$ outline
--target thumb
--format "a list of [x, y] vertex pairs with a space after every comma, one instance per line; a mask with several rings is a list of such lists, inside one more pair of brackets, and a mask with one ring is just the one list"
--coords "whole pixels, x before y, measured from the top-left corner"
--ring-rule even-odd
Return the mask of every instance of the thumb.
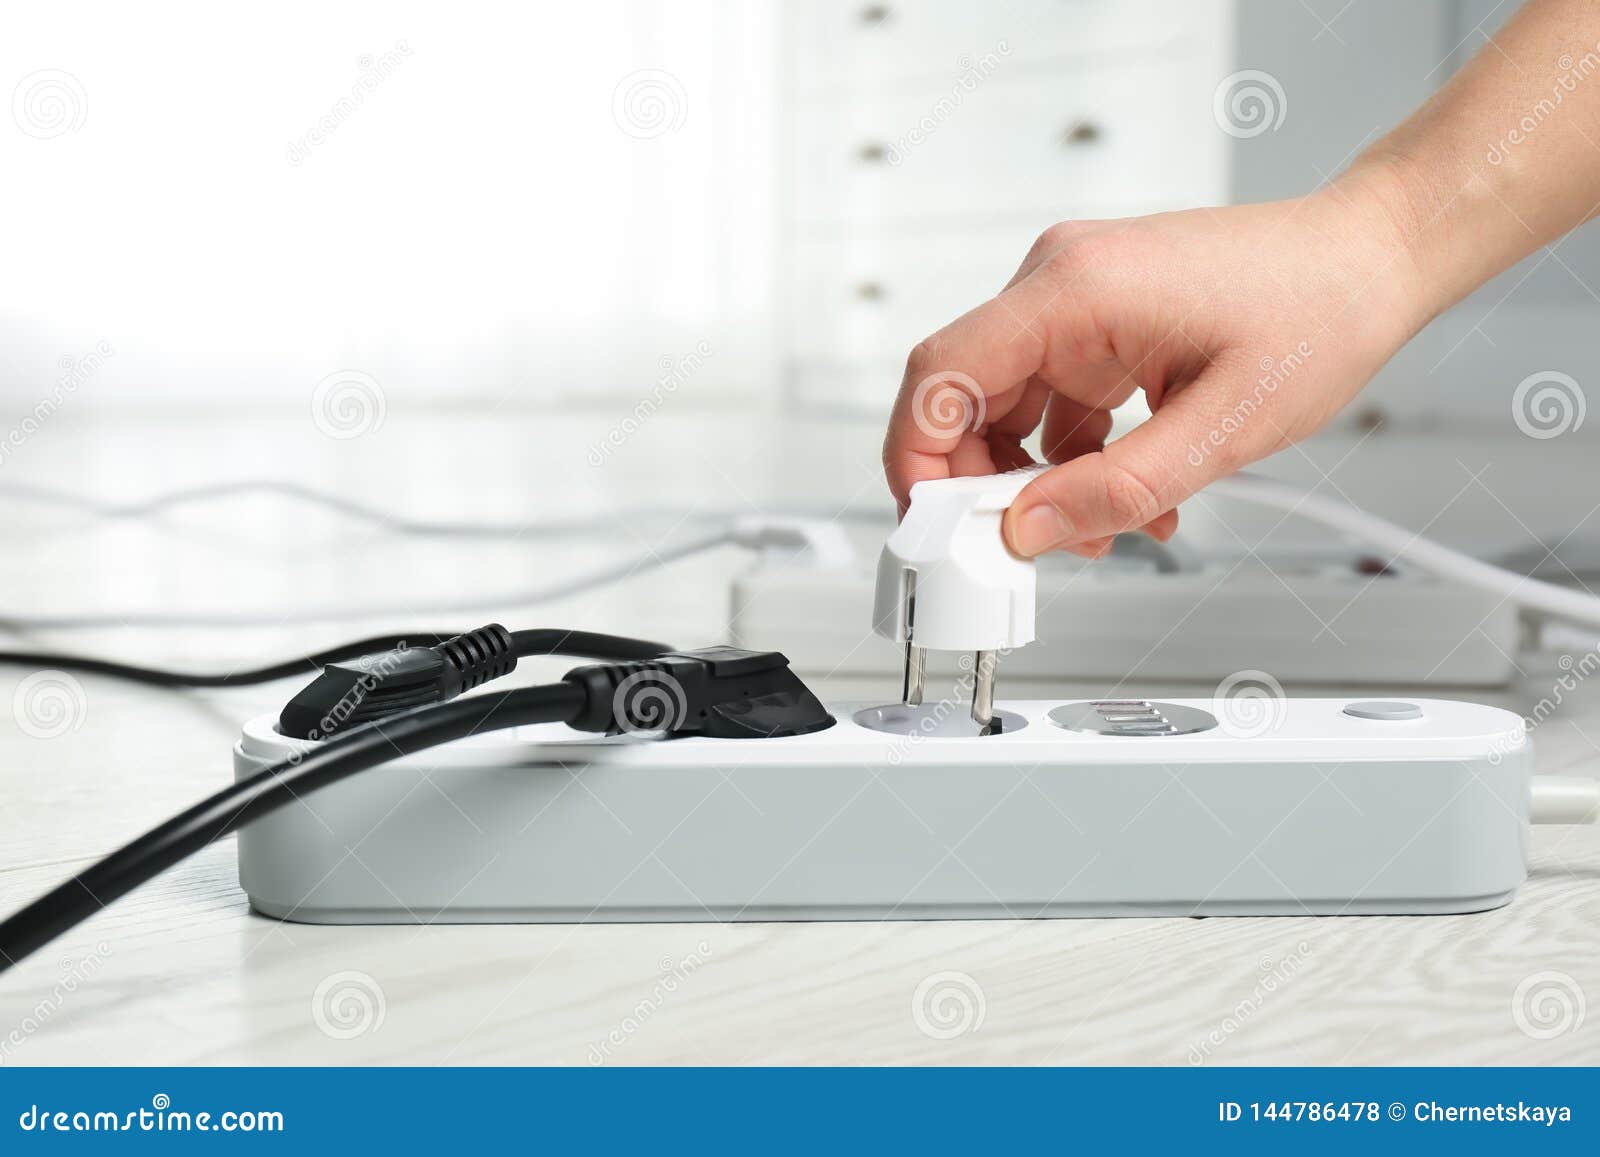
[[1088, 544], [1146, 526], [1214, 480], [1239, 468], [1255, 457], [1234, 441], [1242, 432], [1211, 421], [1199, 400], [1209, 392], [1201, 379], [1171, 396], [1151, 418], [1098, 452], [1081, 455], [1041, 475], [1020, 492], [1004, 518], [1004, 536], [1013, 551], [1029, 558], [1049, 550]]

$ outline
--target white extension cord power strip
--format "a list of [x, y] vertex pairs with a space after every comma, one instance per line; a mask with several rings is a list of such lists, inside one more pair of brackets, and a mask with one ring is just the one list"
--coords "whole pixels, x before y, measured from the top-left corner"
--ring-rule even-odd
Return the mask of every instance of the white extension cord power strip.
[[[1531, 781], [1532, 752], [1522, 719], [1503, 709], [1441, 699], [1113, 698], [994, 702], [994, 656], [1036, 640], [1037, 565], [1006, 550], [1000, 528], [1005, 509], [1032, 472], [919, 483], [906, 517], [882, 546], [868, 624], [904, 652], [901, 702], [812, 710], [805, 731], [687, 729], [672, 742], [625, 733], [597, 743], [555, 724], [484, 736], [330, 785], [313, 812], [297, 799], [240, 833], [241, 878], [255, 908], [270, 915], [327, 922], [856, 919], [1232, 914], [1442, 913], [1484, 910], [1510, 901], [1525, 875], [1526, 826], [1531, 817], [1589, 823], [1600, 809], [1595, 781]], [[1498, 598], [1597, 625], [1600, 601], [1495, 570], [1355, 514], [1349, 517], [1389, 555]], [[268, 717], [250, 723], [235, 752], [237, 776], [252, 784], [266, 767], [293, 765], [305, 752]], [[971, 702], [925, 699], [926, 651], [965, 651], [974, 658]], [[376, 816], [360, 870], [347, 868], [345, 819]], [[408, 805], [422, 776], [467, 824], [455, 849], [432, 793]], [[773, 656], [718, 654], [732, 687]], [[750, 718], [764, 701], [748, 690], [725, 710]], [[573, 775], [582, 776], [584, 798], [565, 791]], [[785, 634], [799, 634], [791, 604]], [[1277, 501], [1267, 483], [1251, 496]]]
[[[924, 482], [913, 488], [911, 513], [887, 547], [874, 582], [874, 628], [892, 642], [910, 645], [906, 575], [930, 568], [938, 583], [933, 630], [946, 640], [965, 631], [980, 642], [980, 661], [1006, 637], [1009, 648], [1041, 638], [1051, 645], [1046, 656], [1021, 659], [1011, 673], [1122, 682], [1130, 676], [1213, 679], [1232, 670], [1265, 670], [1275, 678], [1322, 682], [1501, 684], [1509, 678], [1520, 643], [1518, 611], [1543, 618], [1540, 643], [1593, 650], [1600, 635], [1600, 597], [1494, 566], [1341, 502], [1263, 477], [1242, 473], [1214, 482], [1207, 492], [1316, 521], [1374, 552], [1378, 573], [1341, 573], [1325, 566], [1306, 575], [1302, 568], [1226, 566], [1201, 575], [1192, 567], [1155, 568], [1160, 578], [1140, 591], [1118, 576], [1116, 589], [1096, 591], [1093, 602], [1070, 597], [1081, 571], [1045, 590], [1039, 601], [1042, 615], [1066, 606], [1035, 633], [1033, 568], [995, 555], [1003, 509], [1045, 466], [998, 475]], [[766, 645], [774, 602], [784, 601], [783, 627], [819, 625], [824, 636], [866, 605], [864, 576], [837, 566], [785, 579], [766, 568], [735, 583], [733, 629], [746, 645]], [[895, 667], [886, 649], [848, 627], [799, 660], [806, 670], [876, 672]], [[1003, 615], [983, 626], [959, 608], [976, 602], [985, 616]], [[922, 662], [914, 646], [905, 653], [907, 676]]]
[[[1004, 656], [1005, 677], [1101, 682], [1194, 681], [1211, 683], [1238, 671], [1259, 670], [1284, 683], [1501, 686], [1512, 677], [1520, 643], [1517, 607], [1496, 594], [1401, 567], [1376, 577], [1318, 559], [1282, 564], [1208, 562], [1183, 571], [1162, 571], [1146, 559], [1080, 562], [1065, 557], [1042, 560], [1037, 577], [1036, 642]], [[764, 558], [732, 583], [731, 639], [740, 647], [782, 650], [802, 674], [899, 678], [902, 648], [870, 631], [876, 576], [866, 561], [806, 567]], [[955, 671], [955, 656], [930, 656], [930, 674]]]
[[[1474, 912], [1509, 902], [1524, 876], [1527, 822], [1593, 823], [1600, 814], [1600, 782], [1575, 777], [1535, 780], [1524, 721], [1503, 709], [1434, 698], [1358, 699], [1075, 697], [995, 701], [995, 656], [1035, 641], [1037, 565], [1005, 550], [1000, 519], [1032, 472], [921, 483], [880, 554], [871, 629], [903, 648], [902, 699], [888, 704], [823, 707], [777, 654], [721, 648], [662, 654], [657, 646], [612, 638], [607, 647], [645, 647], [647, 658], [571, 670], [562, 682], [449, 701], [539, 649], [538, 632], [511, 633], [496, 624], [432, 648], [388, 687], [374, 667], [331, 665], [279, 715], [252, 720], [235, 749], [237, 783], [138, 839], [0, 923], [3, 961], [12, 964], [153, 874], [228, 832], [240, 831], [240, 878], [257, 910], [280, 918], [341, 922], [932, 918], [1102, 915]], [[1485, 565], [1353, 510], [1244, 478], [1249, 499], [1300, 510], [1376, 544], [1384, 555], [1557, 620], [1600, 628], [1600, 599]], [[308, 693], [316, 706], [330, 679], [347, 691], [400, 692], [394, 711], [340, 739], [290, 718]], [[924, 652], [933, 649], [973, 655], [970, 712], [955, 700], [926, 701]], [[827, 535], [737, 525], [716, 538], [771, 549], [781, 544], [827, 562]], [[210, 685], [200, 677], [124, 667], [119, 671], [185, 685]], [[347, 869], [351, 838], [368, 849], [359, 873]], [[459, 885], [451, 871], [489, 856]], [[110, 671], [116, 664], [82, 658], [79, 666]], [[564, 802], [575, 776], [586, 790]]]
[[[978, 735], [955, 703], [908, 709], [834, 704], [829, 729], [781, 739], [619, 736], [598, 740], [555, 723], [472, 737], [336, 783], [249, 824], [239, 835], [240, 881], [260, 913], [310, 923], [567, 922], [982, 918], [1092, 916], [1436, 913], [1484, 910], [1509, 902], [1524, 878], [1527, 823], [1591, 821], [1597, 805], [1593, 781], [1530, 782], [1531, 751], [1515, 714], [1489, 706], [1421, 698], [1402, 703], [1288, 699], [1248, 717], [1212, 700], [1000, 701], [1000, 734]], [[248, 724], [234, 754], [240, 780], [311, 746], [283, 735], [269, 715]]]

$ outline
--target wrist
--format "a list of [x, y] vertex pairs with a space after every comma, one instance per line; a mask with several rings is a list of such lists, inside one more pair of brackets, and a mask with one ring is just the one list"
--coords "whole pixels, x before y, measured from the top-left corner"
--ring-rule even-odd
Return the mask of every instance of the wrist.
[[1315, 231], [1331, 246], [1324, 257], [1343, 267], [1341, 313], [1347, 320], [1360, 319], [1351, 336], [1381, 363], [1396, 352], [1441, 310], [1437, 276], [1416, 243], [1415, 206], [1398, 172], [1385, 166], [1367, 164], [1365, 157], [1333, 181], [1308, 196], [1302, 212]]
[[1502, 234], [1513, 228], [1523, 230], [1490, 185], [1491, 178], [1474, 173], [1468, 166], [1432, 163], [1388, 142], [1381, 142], [1357, 160], [1333, 185], [1386, 233], [1398, 265], [1405, 265], [1412, 278], [1418, 330], [1521, 256], [1512, 244], [1502, 244]]
[[1414, 179], [1404, 159], [1365, 155], [1330, 184], [1330, 191], [1357, 220], [1357, 227], [1369, 234], [1382, 254], [1378, 276], [1394, 282], [1411, 334], [1420, 329], [1447, 306], [1444, 271], [1440, 269], [1430, 243], [1431, 225], [1437, 218], [1437, 208], [1430, 206], [1426, 189]]

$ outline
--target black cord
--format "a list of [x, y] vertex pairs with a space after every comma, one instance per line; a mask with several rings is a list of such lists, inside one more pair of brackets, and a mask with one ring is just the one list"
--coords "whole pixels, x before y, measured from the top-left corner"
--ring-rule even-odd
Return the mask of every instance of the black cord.
[[578, 683], [566, 682], [456, 699], [348, 731], [296, 759], [281, 762], [219, 792], [130, 843], [43, 896], [0, 925], [0, 972], [172, 865], [244, 825], [315, 790], [396, 758], [473, 734], [534, 723], [572, 720], [587, 707], [588, 694]]
[[[253, 685], [288, 677], [314, 674], [331, 663], [405, 646], [433, 646], [459, 633], [415, 631], [404, 635], [376, 636], [263, 667], [227, 673], [203, 673], [166, 670], [87, 656], [42, 652], [0, 651], [0, 662], [105, 675], [163, 687], [215, 688]], [[554, 655], [620, 661], [654, 658], [672, 649], [664, 644], [592, 632], [555, 629], [537, 629], [511, 632], [517, 656]]]
[[412, 632], [405, 635], [376, 636], [262, 667], [228, 673], [201, 673], [168, 670], [85, 656], [44, 652], [0, 651], [0, 662], [100, 674], [165, 687], [223, 687], [252, 685], [287, 677], [313, 674], [326, 664], [403, 645], [431, 645], [450, 637], [453, 633]]
[[[421, 663], [427, 693], [442, 697], [379, 716], [340, 730], [313, 747], [226, 788], [109, 855], [0, 924], [0, 972], [180, 860], [258, 818], [323, 787], [393, 759], [479, 733], [536, 723], [563, 722], [575, 730], [603, 733], [624, 730], [742, 739], [761, 739], [810, 734], [836, 722], [778, 653], [718, 647], [605, 662], [572, 669], [559, 683], [456, 698], [464, 683], [473, 688], [514, 666], [513, 648], [654, 650], [655, 644], [587, 633], [550, 631], [509, 632], [493, 624], [439, 643]], [[331, 665], [285, 711], [342, 669]], [[362, 660], [415, 657], [407, 648]], [[436, 669], [451, 672], [453, 679], [437, 678]], [[303, 734], [283, 727], [285, 735]]]
[[632, 661], [656, 658], [673, 650], [668, 644], [600, 633], [562, 629], [530, 629], [510, 632], [517, 657], [556, 655], [611, 661]]

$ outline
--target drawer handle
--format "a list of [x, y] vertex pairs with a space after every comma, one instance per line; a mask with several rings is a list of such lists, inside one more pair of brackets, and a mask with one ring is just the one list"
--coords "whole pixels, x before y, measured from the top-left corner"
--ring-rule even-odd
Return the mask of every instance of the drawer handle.
[[856, 297], [862, 301], [879, 302], [885, 298], [886, 294], [885, 288], [881, 282], [869, 280], [858, 283], [855, 290]]
[[857, 151], [858, 158], [861, 162], [871, 164], [880, 164], [886, 162], [889, 156], [889, 151], [887, 146], [880, 142], [868, 142], [861, 145]]
[[1062, 134], [1062, 144], [1066, 147], [1075, 147], [1097, 143], [1103, 135], [1100, 126], [1092, 120], [1080, 119], [1069, 124]]
[[860, 12], [859, 19], [861, 24], [868, 27], [877, 27], [887, 22], [892, 14], [892, 10], [888, 5], [870, 4], [863, 7]]

